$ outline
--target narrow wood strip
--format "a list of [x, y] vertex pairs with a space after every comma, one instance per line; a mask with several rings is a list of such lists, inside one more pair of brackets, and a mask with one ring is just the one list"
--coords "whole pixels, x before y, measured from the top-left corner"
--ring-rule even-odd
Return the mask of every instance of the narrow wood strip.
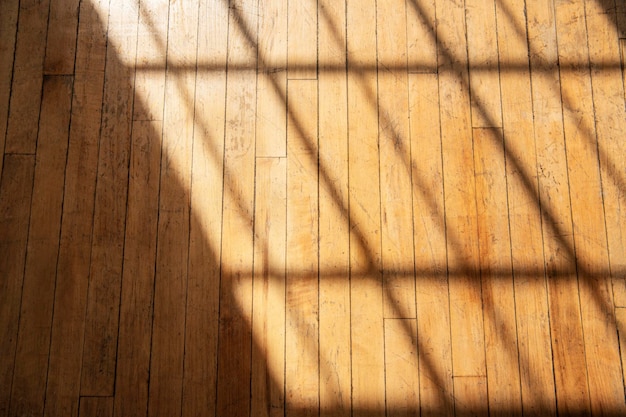
[[185, 328], [185, 347], [182, 416], [214, 415], [216, 404], [217, 354], [219, 306], [220, 255], [222, 235], [223, 170], [225, 102], [226, 88], [226, 60], [228, 28], [228, 9], [223, 2], [200, 2], [198, 40], [198, 61], [210, 63], [222, 70], [216, 72], [198, 71], [195, 90], [195, 110], [192, 165], [189, 263]]
[[411, 73], [437, 73], [437, 50], [438, 46], [436, 36], [435, 0], [411, 0], [406, 2], [407, 6], [406, 22], [407, 28], [407, 49], [408, 71]]
[[514, 414], [521, 414], [522, 409], [515, 307], [515, 300], [513, 284], [506, 177], [503, 133], [501, 129], [481, 129], [473, 129], [474, 149], [474, 166], [476, 178], [476, 196], [483, 308], [484, 321], [489, 405], [489, 410], [507, 410]]
[[[622, 369], [623, 375], [626, 381], [626, 369], [623, 364], [626, 363], [626, 308], [619, 307], [615, 309], [616, 315], [616, 320], [619, 339], [621, 356]], [[626, 382], [625, 385], [626, 388]]]
[[45, 74], [56, 75], [69, 74], [73, 74], [75, 60], [79, 5], [79, 0], [50, 0], [50, 4], [48, 26], [47, 43], [43, 68]]
[[165, 85], [165, 76], [169, 2], [165, 0], [152, 0], [148, 2], [141, 2], [139, 9], [139, 19], [137, 31], [137, 41], [135, 70], [135, 101], [141, 100], [142, 105], [134, 106], [133, 120], [163, 120], [163, 112]]
[[101, 21], [99, 16], [108, 16], [108, 0], [99, 3], [85, 2], [81, 4], [79, 30], [71, 121], [65, 180], [65, 187], [54, 307], [44, 416], [77, 416], [83, 340], [84, 322], [93, 220], [94, 200], [104, 77], [104, 61], [106, 42], [103, 35], [108, 21]]
[[20, 309], [29, 226], [30, 209], [33, 187], [35, 157], [30, 155], [6, 155], [5, 160], [4, 172], [0, 186], [0, 250], [3, 254], [0, 261], [0, 329], [0, 384], [3, 388], [0, 392], [0, 415], [9, 416], [9, 402], [13, 378]]
[[258, 157], [269, 156], [277, 157], [286, 156], [286, 120], [287, 114], [286, 103], [287, 69], [287, 29], [288, 17], [286, 0], [259, 0], [259, 10], [263, 11], [259, 17], [258, 54], [257, 99], [256, 134], [256, 153]]
[[[318, 85], [319, 103], [318, 108], [319, 122], [319, 324], [320, 374], [320, 415], [337, 417], [350, 415], [351, 409], [350, 307], [348, 185], [348, 147], [346, 61], [346, 3], [332, 0], [321, 0], [319, 4], [319, 81]], [[333, 68], [343, 68], [345, 71], [333, 71]]]
[[348, 151], [350, 226], [351, 313], [352, 383], [353, 416], [367, 415], [368, 410], [384, 410], [384, 354], [382, 268], [380, 234], [380, 208], [377, 106], [377, 86], [375, 74], [369, 71], [361, 72], [358, 67], [374, 67], [376, 60], [376, 40], [374, 31], [362, 22], [376, 22], [375, 1], [358, 3], [347, 1], [348, 101]]
[[409, 133], [408, 88], [406, 55], [396, 53], [407, 49], [406, 30], [406, 9], [403, 3], [392, 0], [378, 0], [377, 5], [377, 38], [379, 129], [381, 213], [381, 226], [384, 302], [384, 314], [386, 318], [415, 318], [415, 291], [413, 233], [412, 226], [412, 205], [405, 203], [411, 200], [411, 168], [410, 164], [411, 148]]
[[422, 412], [431, 412], [452, 415], [454, 410], [451, 345], [450, 311], [446, 256], [442, 160], [439, 114], [438, 78], [436, 74], [410, 74], [409, 79], [409, 96], [411, 147], [420, 151], [412, 153], [412, 159], [414, 230], [414, 238], [416, 269], [416, 302], [419, 367], [420, 407]]
[[20, 315], [20, 324], [11, 397], [11, 415], [41, 415], [43, 411], [52, 317], [57, 260], [59, 248], [59, 237], [70, 118], [73, 80], [70, 76], [44, 77], [44, 87], [40, 126], [36, 157], [28, 248], [22, 293], [22, 305]]
[[[286, 234], [287, 162], [286, 158], [258, 158], [256, 164], [255, 228], [254, 255], [253, 324], [253, 343], [251, 377], [252, 396], [251, 401], [251, 416], [283, 416], [285, 412], [285, 313], [285, 290]], [[298, 350], [287, 352], [297, 354]]]
[[554, 7], [543, 2], [533, 0], [527, 2], [529, 41], [533, 96], [533, 114], [534, 118], [540, 198], [542, 210], [544, 255], [549, 299], [550, 326], [558, 412], [589, 413], [589, 402], [577, 282], [574, 260], [570, 202], [563, 127], [560, 78], [557, 63], [556, 25]]
[[[4, 152], [7, 127], [9, 112], [9, 105], [11, 98], [11, 90], [15, 48], [16, 44], [19, 5], [19, 1], [5, 1], [0, 4], [0, 149]], [[0, 176], [1, 178], [4, 159], [0, 157]]]
[[109, 16], [107, 57], [103, 98], [102, 122], [100, 134], [91, 257], [81, 378], [81, 396], [112, 396], [114, 391], [120, 296], [126, 215], [133, 101], [133, 89], [134, 69], [123, 62], [134, 62], [136, 43], [136, 30], [128, 30], [137, 26], [137, 10], [131, 3], [112, 0], [110, 4], [111, 12]]
[[[564, 127], [574, 230], [574, 239], [578, 269], [579, 291], [591, 409], [592, 413], [599, 413], [603, 410], [611, 410], [618, 414], [626, 413], [624, 395], [619, 384], [622, 372], [619, 363], [619, 348], [616, 334], [610, 274], [606, 266], [609, 261], [603, 204], [596, 131], [594, 121], [594, 109], [592, 100], [580, 100], [580, 97], [591, 96], [592, 90], [589, 66], [585, 65], [574, 66], [575, 62], [586, 63], [589, 55], [587, 43], [580, 40], [588, 38], [584, 6], [582, 2], [566, 3], [559, 0], [556, 4], [557, 32], [560, 66], [571, 66], [577, 70], [561, 73]], [[597, 28], [596, 24], [589, 29]]]
[[39, 1], [20, 5], [19, 17], [13, 69], [13, 76], [11, 90], [11, 97], [5, 147], [5, 153], [35, 153], [41, 98], [43, 78], [43, 67], [45, 52], [49, 7], [49, 0]]
[[287, 354], [285, 358], [285, 381], [286, 415], [319, 415], [319, 338], [318, 235], [318, 222], [317, 167], [318, 155], [317, 108], [317, 81], [311, 80], [289, 81], [288, 87], [289, 113], [287, 142], [288, 150], [287, 173], [287, 243], [286, 266], [286, 314], [285, 347]]
[[159, 203], [158, 235], [154, 297], [154, 307], [148, 416], [179, 415], [182, 407], [185, 313], [187, 290], [189, 251], [189, 231], [191, 170], [194, 127], [193, 99], [195, 95], [195, 68], [197, 48], [198, 20], [198, 1], [170, 3], [169, 16], [167, 62], [168, 67], [181, 68], [186, 71], [168, 70], [166, 76]]
[[[455, 411], [454, 415], [461, 417], [465, 416], [482, 415], [486, 415], [493, 411], [486, 407], [487, 388], [488, 382], [486, 377], [482, 376], [454, 376], [455, 398]], [[508, 410], [496, 410], [501, 412], [505, 411], [501, 414], [505, 414]]]
[[521, 385], [522, 409], [526, 415], [554, 415], [556, 407], [546, 283], [545, 279], [542, 228], [537, 172], [537, 156], [532, 115], [533, 107], [529, 65], [512, 71], [506, 70], [507, 65], [528, 60], [528, 51], [525, 9], [522, 4], [513, 0], [496, 1], [496, 9], [502, 102], [504, 145], [508, 200], [508, 209], [515, 297], [519, 359], [519, 370]]
[[113, 417], [113, 407], [114, 397], [80, 397], [79, 413], [79, 417]]
[[161, 150], [161, 123], [157, 121], [140, 121], [133, 123], [129, 175], [128, 196], [121, 289], [119, 329], [115, 379], [116, 392], [114, 408], [116, 416], [137, 415], [145, 415], [148, 402], [148, 388], [152, 326], [154, 277], [154, 267], [156, 255], [156, 243]]
[[610, 265], [612, 275], [614, 300], [615, 306], [626, 306], [626, 220], [621, 213], [621, 208], [626, 202], [623, 191], [626, 186], [626, 176], [623, 172], [625, 163], [623, 157], [626, 147], [621, 139], [626, 128], [626, 119], [624, 115], [624, 96], [623, 71], [621, 65], [620, 43], [614, 22], [607, 23], [607, 18], [611, 19], [613, 15], [612, 6], [594, 2], [585, 2], [593, 99], [593, 103], [601, 171], [601, 176]]
[[[443, 164], [448, 270], [455, 272], [449, 281], [453, 371], [455, 376], [485, 376], [484, 337], [479, 262], [474, 175], [468, 175], [473, 169], [472, 140], [470, 125], [470, 100], [468, 87], [467, 58], [465, 46], [465, 38], [459, 30], [463, 27], [464, 11], [462, 7], [437, 2], [438, 38], [441, 43], [440, 53], [439, 90], [442, 98], [440, 106]], [[487, 406], [487, 397], [473, 398], [471, 404], [480, 408]], [[458, 394], [455, 380], [455, 402], [458, 407], [463, 407], [464, 397]], [[478, 395], [484, 391], [474, 391]]]
[[386, 416], [415, 416], [419, 415], [420, 400], [419, 395], [419, 379], [417, 345], [417, 319], [384, 319], [385, 346]]
[[[226, 116], [224, 146], [224, 193], [222, 225], [220, 303], [216, 415], [248, 416], [250, 412], [250, 383], [252, 299], [253, 251], [254, 163], [255, 159], [254, 126], [256, 102], [256, 38], [257, 18], [255, 0], [238, 0], [229, 7], [229, 18]], [[246, 69], [242, 71], [228, 70], [231, 66], [242, 63]]]
[[288, 72], [287, 77], [290, 79], [317, 79], [317, 41], [318, 23], [317, 0], [306, 0], [298, 2], [288, 2]]
[[502, 127], [502, 122], [499, 76], [497, 33], [495, 14], [495, 2], [480, 0], [466, 0], [466, 20], [471, 98], [472, 127]]

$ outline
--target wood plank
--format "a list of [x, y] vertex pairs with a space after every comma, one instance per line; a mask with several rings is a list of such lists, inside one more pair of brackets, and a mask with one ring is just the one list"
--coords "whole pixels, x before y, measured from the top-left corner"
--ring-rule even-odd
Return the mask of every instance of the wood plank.
[[126, 212], [133, 103], [133, 69], [123, 62], [134, 61], [136, 42], [136, 32], [128, 29], [136, 27], [137, 12], [131, 3], [111, 1], [110, 6], [107, 55], [99, 149], [91, 256], [81, 379], [81, 396], [114, 396], [117, 341], [118, 335], [120, 294], [122, 271]]
[[[626, 86], [626, 39], [621, 39], [619, 40], [621, 59], [621, 64], [623, 83]], [[624, 92], [625, 108], [626, 106], [626, 87], [624, 88]], [[626, 17], [626, 13], [625, 11], [625, 15]], [[626, 11], [626, 6], [625, 9]]]
[[562, 68], [571, 68], [571, 71], [561, 71], [564, 127], [570, 189], [575, 250], [578, 268], [579, 290], [591, 410], [593, 414], [607, 409], [622, 415], [626, 410], [623, 392], [619, 386], [621, 371], [619, 363], [619, 349], [615, 326], [610, 273], [607, 267], [609, 261], [603, 204], [596, 131], [594, 123], [593, 101], [578, 98], [592, 95], [590, 70], [587, 64], [589, 51], [585, 40], [588, 36], [583, 4], [556, 2], [556, 8], [559, 61]]
[[79, 0], [50, 0], [47, 41], [43, 70], [45, 74], [54, 75], [73, 74], [75, 61], [77, 29], [78, 24]]
[[352, 392], [353, 416], [367, 415], [372, 410], [384, 410], [384, 340], [383, 325], [382, 266], [380, 240], [380, 208], [378, 142], [377, 91], [376, 74], [371, 71], [360, 71], [360, 68], [374, 68], [376, 61], [376, 35], [364, 22], [375, 22], [375, 1], [359, 3], [347, 2], [348, 104], [348, 152], [350, 225], [351, 314]]
[[226, 62], [228, 27], [228, 9], [223, 2], [201, 2], [199, 12], [199, 22], [206, 22], [198, 26], [198, 61], [214, 67], [215, 71], [198, 69], [195, 92], [195, 110], [191, 189], [191, 213], [188, 281], [185, 332], [185, 348], [182, 416], [193, 416], [201, 414], [214, 415], [216, 406], [217, 350], [219, 307], [220, 254], [222, 223], [224, 133], [226, 82]]
[[529, 1], [527, 5], [534, 116], [540, 198], [542, 208], [544, 253], [548, 286], [551, 337], [555, 378], [556, 398], [559, 412], [588, 413], [589, 402], [580, 316], [580, 306], [578, 302], [578, 287], [574, 262], [571, 214], [562, 117], [562, 106], [560, 94], [560, 80], [557, 62], [556, 25], [554, 8], [544, 2]]
[[288, 8], [288, 71], [287, 75], [288, 79], [317, 79], [317, 41], [318, 23], [317, 0], [306, 0], [296, 3], [290, 1]]
[[320, 415], [337, 417], [349, 415], [351, 411], [350, 300], [349, 255], [348, 153], [346, 62], [346, 3], [329, 0], [321, 0], [319, 4], [319, 81], [318, 85], [319, 103], [318, 109], [319, 123], [319, 270], [319, 338], [320, 360]]
[[384, 322], [385, 344], [386, 416], [420, 416], [419, 381], [417, 345], [417, 319], [390, 319], [386, 318]]
[[412, 206], [405, 203], [411, 200], [411, 178], [408, 98], [407, 57], [405, 52], [407, 48], [406, 31], [406, 11], [404, 3], [393, 0], [379, 0], [376, 5], [377, 9], [377, 33], [379, 145], [380, 163], [381, 227], [384, 303], [384, 318], [415, 318], [415, 281], [412, 218]]
[[133, 120], [163, 120], [163, 113], [165, 86], [165, 72], [166, 62], [169, 0], [155, 0], [147, 2], [142, 2], [139, 8], [139, 18], [137, 32], [137, 42], [135, 72], [135, 100], [141, 100], [143, 105], [134, 107]]
[[[464, 11], [462, 7], [439, 2], [437, 4], [439, 50], [440, 67], [439, 72], [440, 111], [445, 199], [447, 253], [449, 277], [452, 361], [455, 380], [455, 407], [458, 411], [469, 404], [479, 410], [487, 409], [487, 398], [483, 389], [468, 391], [466, 385], [457, 385], [457, 377], [485, 377], [485, 361], [484, 336], [480, 278], [474, 175], [467, 175], [473, 168], [470, 104], [465, 37], [463, 33]], [[469, 399], [464, 394], [482, 396]]]
[[79, 417], [113, 417], [113, 407], [114, 397], [80, 397], [79, 413]]
[[409, 73], [437, 73], [437, 49], [435, 7], [435, 0], [412, 0], [407, 2], [407, 13], [406, 17], [407, 33], [407, 57]]
[[35, 157], [30, 155], [6, 155], [5, 160], [4, 172], [0, 186], [0, 250], [3, 254], [0, 261], [0, 324], [2, 331], [0, 339], [0, 386], [7, 387], [0, 390], [0, 415], [9, 416], [9, 402], [14, 372], [14, 366], [16, 355], [16, 344], [18, 336], [18, 328], [28, 235], [34, 171]]
[[[5, 1], [0, 3], [0, 148], [4, 152], [7, 127], [9, 112], [9, 105], [11, 98], [11, 89], [13, 73], [14, 55], [16, 43], [19, 5], [19, 0]], [[0, 158], [0, 176], [1, 178], [3, 165], [3, 158]]]
[[286, 146], [287, 110], [286, 106], [287, 68], [287, 25], [288, 17], [286, 0], [259, 0], [259, 10], [264, 11], [259, 15], [258, 40], [257, 108], [256, 125], [256, 153], [258, 157], [275, 157], [286, 156]]
[[621, 214], [621, 208], [626, 202], [623, 190], [626, 185], [626, 176], [622, 173], [626, 162], [622, 156], [626, 150], [621, 137], [626, 128], [626, 119], [624, 115], [624, 95], [623, 72], [621, 68], [620, 44], [617, 29], [614, 24], [607, 24], [607, 17], [612, 18], [613, 7], [602, 2], [591, 2], [585, 5], [589, 47], [594, 115], [600, 162], [602, 187], [608, 246], [615, 306], [626, 306], [626, 220]]
[[195, 73], [198, 26], [198, 2], [170, 3], [168, 35], [167, 66], [163, 123], [162, 153], [159, 203], [158, 233], [154, 298], [154, 308], [148, 412], [149, 416], [173, 415], [181, 413], [185, 334], [185, 312], [187, 292], [189, 244], [191, 168], [194, 127], [193, 99], [195, 94]]
[[502, 127], [502, 120], [501, 100], [498, 65], [498, 51], [495, 9], [495, 2], [480, 0], [466, 0], [466, 9], [467, 50], [469, 63], [469, 75], [471, 98], [472, 127]]
[[287, 138], [288, 157], [287, 164], [287, 233], [286, 278], [285, 383], [286, 415], [308, 416], [319, 415], [319, 303], [318, 268], [318, 175], [317, 171], [318, 151], [317, 111], [318, 107], [317, 81], [313, 80], [289, 81], [288, 88], [289, 115]]
[[503, 0], [496, 3], [496, 9], [503, 121], [504, 145], [507, 183], [509, 223], [511, 243], [511, 257], [513, 269], [519, 357], [519, 366], [523, 412], [532, 415], [554, 415], [556, 411], [555, 392], [550, 335], [547, 286], [545, 280], [542, 226], [537, 174], [537, 156], [532, 115], [533, 105], [531, 90], [530, 66], [520, 64], [528, 61], [526, 18], [523, 5], [513, 0]]
[[101, 118], [104, 76], [104, 58], [106, 50], [106, 42], [103, 35], [108, 21], [101, 21], [100, 16], [108, 16], [108, 2], [82, 2], [79, 29], [69, 142], [65, 179], [65, 186], [53, 318], [44, 416], [77, 416], [85, 314], [89, 269], [99, 135]]
[[60, 232], [62, 204], [70, 118], [73, 78], [69, 76], [44, 77], [44, 86], [41, 116], [36, 158], [29, 235], [23, 287], [13, 382], [11, 397], [11, 415], [39, 415], [43, 413], [53, 305]]
[[507, 414], [521, 414], [522, 409], [515, 307], [515, 298], [513, 284], [509, 219], [503, 133], [501, 129], [491, 129], [477, 128], [473, 130], [474, 148], [474, 167], [476, 178], [476, 196], [484, 324], [485, 330], [486, 365], [487, 371], [489, 408], [496, 415], [500, 412]]
[[454, 376], [455, 398], [455, 416], [472, 416], [489, 414], [485, 405], [485, 399], [487, 396], [487, 387], [488, 383], [487, 378], [482, 376], [474, 377], [462, 377]]
[[43, 65], [45, 53], [49, 6], [49, 1], [32, 1], [20, 2], [17, 37], [15, 46], [9, 115], [5, 146], [5, 153], [35, 153], [41, 98], [43, 78]]
[[[229, 12], [228, 70], [224, 154], [224, 192], [222, 230], [219, 334], [216, 415], [248, 416], [250, 412], [250, 384], [252, 304], [254, 185], [254, 145], [256, 94], [255, 88], [257, 51], [255, 42], [257, 24], [256, 1], [242, 0], [232, 3]], [[239, 65], [250, 69], [229, 71], [230, 67]]]
[[[620, 348], [623, 374], [626, 381], [626, 369], [623, 365], [626, 361], [626, 308], [619, 307], [615, 309], [616, 315], [616, 319]], [[625, 385], [626, 388], [626, 382]]]
[[422, 413], [433, 415], [442, 414], [451, 416], [454, 412], [454, 404], [452, 370], [449, 295], [446, 258], [443, 180], [439, 115], [438, 78], [436, 74], [409, 74], [409, 96], [411, 148], [420, 152], [412, 152], [413, 199], [415, 259], [417, 272], [416, 289], [418, 351], [420, 383], [419, 399]]
[[256, 158], [256, 177], [254, 263], [253, 314], [252, 322], [253, 342], [251, 377], [251, 416], [283, 416], [285, 412], [285, 280], [286, 254], [286, 234], [287, 162], [286, 158]]
[[153, 308], [154, 270], [155, 263], [158, 214], [158, 201], [161, 154], [161, 123], [157, 121], [138, 121], [133, 123], [129, 173], [128, 193], [121, 292], [118, 345], [117, 351], [115, 380], [116, 392], [114, 404], [115, 414], [119, 416], [134, 415], [145, 415], [148, 398], [148, 389]]

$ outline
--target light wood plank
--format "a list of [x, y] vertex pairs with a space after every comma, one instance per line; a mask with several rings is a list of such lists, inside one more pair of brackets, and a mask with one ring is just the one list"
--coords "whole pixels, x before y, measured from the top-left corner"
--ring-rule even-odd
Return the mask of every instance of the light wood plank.
[[200, 2], [199, 18], [198, 37], [198, 61], [214, 66], [216, 72], [199, 68], [196, 80], [195, 110], [191, 188], [191, 215], [188, 281], [185, 332], [185, 348], [183, 394], [183, 416], [193, 416], [201, 414], [214, 415], [216, 403], [217, 351], [217, 341], [219, 310], [219, 286], [221, 233], [222, 223], [224, 129], [226, 82], [226, 60], [228, 28], [228, 8], [221, 2]]
[[385, 346], [386, 416], [419, 416], [420, 412], [418, 360], [417, 347], [417, 319], [384, 319]]
[[563, 133], [562, 106], [560, 94], [560, 80], [557, 62], [556, 25], [554, 7], [545, 3], [532, 0], [527, 3], [528, 24], [533, 96], [533, 105], [540, 197], [543, 221], [544, 258], [548, 284], [550, 325], [557, 405], [559, 412], [587, 412], [589, 407], [580, 311], [578, 300], [578, 286], [575, 273], [570, 202]]
[[626, 308], [619, 307], [615, 309], [616, 315], [616, 320], [619, 340], [620, 346], [621, 357], [622, 369], [623, 374], [626, 381], [626, 369], [623, 364], [626, 363], [626, 348], [625, 350], [626, 342]]
[[514, 283], [522, 402], [522, 409], [526, 415], [554, 415], [556, 411], [555, 392], [550, 335], [547, 288], [545, 280], [543, 243], [537, 172], [537, 156], [533, 126], [533, 107], [529, 64], [523, 65], [528, 59], [526, 20], [524, 6], [513, 0], [496, 1], [496, 9], [503, 121], [504, 145], [506, 168], [509, 222]]
[[283, 158], [257, 158], [256, 165], [255, 230], [254, 253], [253, 323], [253, 342], [251, 380], [252, 387], [251, 416], [283, 416], [285, 412], [285, 292], [286, 236], [287, 160]]
[[318, 152], [317, 111], [318, 107], [317, 88], [317, 81], [310, 80], [288, 82], [289, 115], [287, 139], [288, 154], [287, 165], [287, 243], [286, 266], [286, 314], [285, 347], [287, 354], [285, 358], [285, 381], [286, 415], [309, 416], [317, 415], [319, 408], [319, 323], [318, 248], [318, 219], [317, 168]]
[[[135, 100], [141, 100], [142, 105], [133, 107], [133, 120], [163, 120], [163, 110], [164, 106], [166, 55], [167, 49], [168, 14], [169, 6], [168, 0], [152, 0], [147, 2], [141, 2], [139, 9], [139, 19], [137, 31], [137, 41], [134, 86], [135, 84]], [[170, 68], [175, 69], [177, 64], [171, 63]]]
[[3, 254], [0, 260], [0, 334], [0, 387], [0, 415], [9, 416], [9, 402], [14, 372], [22, 289], [29, 227], [31, 199], [32, 197], [35, 157], [30, 155], [6, 155], [5, 160], [4, 172], [0, 186], [0, 250]]
[[13, 74], [11, 90], [11, 97], [5, 147], [5, 153], [26, 153], [35, 154], [36, 148], [37, 132], [40, 108], [43, 78], [43, 67], [45, 52], [47, 28], [49, 12], [49, 1], [32, 1], [20, 2], [18, 26], [13, 67]]
[[386, 318], [415, 318], [415, 281], [412, 218], [412, 205], [405, 203], [411, 200], [411, 168], [410, 164], [411, 150], [409, 132], [408, 91], [407, 68], [406, 11], [404, 3], [393, 0], [378, 0], [377, 5], [377, 33], [379, 145], [380, 161], [381, 227], [384, 303], [384, 314]]
[[112, 417], [113, 413], [113, 407], [114, 397], [80, 397], [79, 413], [79, 417]]
[[58, 75], [74, 73], [74, 67], [76, 51], [76, 43], [78, 20], [79, 4], [79, 0], [51, 0], [50, 4], [48, 25], [47, 42], [43, 69], [45, 74], [51, 74]]
[[[240, 0], [230, 4], [229, 13], [228, 70], [224, 154], [224, 192], [222, 229], [221, 260], [220, 305], [216, 415], [248, 416], [250, 412], [250, 382], [252, 301], [254, 176], [255, 145], [254, 145], [256, 94], [255, 88], [257, 51], [255, 42], [257, 24], [256, 1]], [[244, 70], [229, 70], [243, 65]]]
[[126, 65], [127, 61], [133, 62], [137, 40], [136, 31], [127, 29], [137, 27], [137, 11], [133, 4], [125, 1], [119, 2], [114, 1], [110, 3], [111, 12], [109, 16], [107, 56], [99, 148], [91, 256], [81, 379], [81, 396], [112, 396], [114, 392], [117, 344], [119, 320], [120, 289], [121, 285], [127, 198], [133, 100], [133, 68]]
[[498, 50], [495, 11], [495, 2], [480, 0], [466, 0], [466, 21], [469, 67], [469, 74], [471, 97], [472, 127], [502, 127], [502, 122], [499, 76], [498, 71]]
[[[17, 37], [19, 1], [17, 0], [11, 1], [4, 1], [0, 3], [0, 148], [4, 154], [7, 127], [9, 112], [9, 105], [11, 98], [11, 88], [12, 82], [15, 46], [16, 37]], [[0, 176], [1, 178], [4, 159], [0, 157]]]
[[132, 124], [128, 193], [121, 292], [118, 345], [117, 351], [115, 380], [116, 392], [114, 404], [115, 416], [145, 415], [148, 398], [148, 386], [152, 329], [153, 299], [158, 213], [158, 201], [161, 154], [161, 123], [157, 121], [139, 121]]
[[286, 156], [286, 147], [287, 111], [286, 107], [287, 67], [287, 31], [288, 17], [286, 0], [259, 0], [259, 10], [263, 12], [259, 14], [258, 45], [257, 105], [256, 128], [256, 153], [258, 157], [270, 156], [275, 157]]
[[185, 333], [185, 306], [187, 294], [189, 243], [191, 167], [194, 126], [193, 98], [195, 94], [195, 71], [198, 25], [198, 2], [170, 2], [169, 16], [166, 83], [163, 122], [163, 129], [156, 267], [154, 298], [154, 307], [148, 412], [149, 416], [175, 415], [181, 413]]
[[288, 70], [287, 77], [290, 79], [317, 79], [317, 34], [318, 30], [317, 25], [318, 14], [317, 9], [317, 0], [305, 0], [298, 2], [288, 2]]
[[332, 0], [321, 0], [319, 4], [319, 81], [318, 85], [319, 103], [319, 255], [319, 338], [320, 360], [320, 415], [325, 416], [349, 416], [351, 409], [350, 310], [349, 247], [348, 178], [348, 144], [346, 64], [346, 3]]
[[437, 73], [437, 50], [438, 46], [436, 36], [435, 0], [411, 0], [406, 2], [407, 6], [406, 22], [407, 28], [407, 47], [408, 69], [410, 73]]
[[378, 145], [377, 88], [375, 73], [368, 71], [360, 71], [360, 68], [374, 68], [376, 61], [376, 40], [374, 31], [362, 22], [376, 22], [375, 1], [358, 3], [347, 2], [348, 111], [348, 133], [350, 233], [352, 385], [353, 416], [367, 415], [371, 410], [384, 410], [384, 339], [383, 328], [382, 267], [380, 240], [380, 209]]
[[68, 76], [44, 77], [44, 89], [35, 168], [28, 247], [22, 292], [22, 306], [20, 315], [15, 366], [11, 396], [11, 415], [39, 415], [43, 414], [47, 366], [50, 343], [50, 332], [56, 275], [64, 181], [70, 118], [73, 78]]
[[455, 396], [455, 416], [472, 416], [489, 414], [488, 410], [485, 405], [485, 399], [487, 396], [487, 378], [479, 376], [477, 377], [454, 377]]
[[446, 257], [443, 181], [439, 111], [438, 79], [436, 74], [410, 74], [409, 79], [409, 95], [410, 123], [412, 158], [414, 233], [415, 257], [417, 274], [416, 281], [416, 301], [420, 388], [419, 394], [421, 411], [427, 415], [447, 414], [452, 415], [454, 411], [451, 346], [450, 309]]
[[611, 22], [607, 24], [607, 20], [614, 16], [612, 6], [599, 2], [585, 2], [591, 72], [594, 115], [600, 161], [603, 198], [608, 244], [608, 250], [613, 286], [614, 302], [616, 306], [626, 306], [626, 220], [621, 214], [621, 210], [626, 201], [623, 191], [626, 186], [626, 177], [623, 172], [625, 161], [623, 156], [626, 149], [622, 139], [626, 126], [626, 119], [624, 115], [624, 94], [623, 73], [621, 68], [620, 45], [617, 28]]
[[580, 97], [592, 95], [590, 72], [588, 61], [587, 31], [583, 2], [566, 3], [558, 1], [556, 5], [557, 33], [560, 66], [572, 69], [561, 73], [564, 127], [569, 178], [575, 250], [578, 268], [579, 290], [591, 409], [592, 413], [598, 413], [602, 410], [613, 410], [618, 414], [626, 412], [623, 391], [614, 385], [622, 378], [619, 363], [619, 350], [616, 332], [609, 270], [605, 267], [609, 261], [603, 206], [602, 192], [593, 105], [592, 100], [580, 100]]
[[[450, 298], [451, 340], [456, 410], [461, 409], [470, 401], [463, 393], [482, 395], [484, 390], [465, 391], [466, 385], [457, 387], [457, 377], [485, 377], [485, 359], [484, 336], [480, 278], [474, 176], [466, 173], [473, 171], [472, 138], [470, 128], [470, 101], [468, 83], [466, 44], [463, 32], [464, 10], [460, 6], [437, 2], [438, 38], [441, 42], [440, 55], [439, 88], [441, 100], [440, 109], [445, 199], [446, 232]], [[480, 410], [487, 407], [487, 395], [471, 399], [471, 404]]]
[[474, 167], [476, 178], [476, 196], [484, 324], [485, 328], [486, 362], [488, 385], [489, 408], [495, 415], [505, 410], [515, 413], [522, 410], [515, 309], [515, 298], [513, 284], [509, 222], [503, 133], [501, 129], [491, 129], [478, 128], [473, 130], [474, 148]]
[[101, 21], [99, 16], [108, 16], [108, 1], [81, 3], [79, 30], [79, 41], [77, 47], [76, 68], [66, 171], [57, 277], [51, 334], [50, 357], [46, 390], [45, 416], [67, 415], [76, 416], [78, 412], [78, 400], [86, 302], [93, 218], [99, 134], [101, 120], [106, 42], [103, 35], [108, 21]]

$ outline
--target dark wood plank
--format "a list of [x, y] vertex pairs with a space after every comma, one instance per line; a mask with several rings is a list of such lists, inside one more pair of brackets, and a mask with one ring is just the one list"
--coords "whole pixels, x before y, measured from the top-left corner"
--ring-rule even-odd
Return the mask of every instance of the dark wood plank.
[[31, 155], [7, 155], [5, 159], [4, 172], [0, 186], [0, 251], [3, 255], [0, 259], [0, 385], [0, 415], [9, 416], [9, 402], [14, 371], [19, 318], [21, 302], [29, 224], [34, 171], [35, 157]]
[[50, 5], [48, 26], [47, 43], [44, 65], [44, 73], [57, 75], [66, 74], [73, 74], [76, 54], [76, 42], [80, 0], [50, 0]]
[[44, 76], [44, 87], [39, 135], [38, 139], [28, 247], [22, 296], [22, 303], [13, 385], [11, 397], [11, 415], [39, 415], [43, 413], [49, 349], [57, 264], [65, 172], [67, 153], [73, 81], [72, 76]]
[[81, 17], [78, 39], [70, 131], [65, 179], [65, 186], [54, 306], [44, 415], [49, 416], [65, 415], [76, 416], [78, 412], [78, 404], [86, 303], [90, 262], [95, 188], [104, 77], [104, 58], [106, 50], [106, 42], [103, 34], [108, 23], [100, 20], [100, 16], [108, 16], [108, 1], [100, 3], [82, 2], [81, 7]]
[[10, 106], [5, 148], [5, 153], [35, 153], [43, 78], [43, 67], [45, 54], [47, 29], [49, 12], [49, 1], [28, 0], [20, 2], [19, 19], [15, 49], [13, 77], [12, 81]]
[[[4, 152], [9, 110], [9, 105], [11, 97], [11, 90], [16, 36], [17, 36], [19, 0], [13, 0], [0, 2], [0, 149]], [[0, 158], [0, 177], [2, 174], [3, 158]]]

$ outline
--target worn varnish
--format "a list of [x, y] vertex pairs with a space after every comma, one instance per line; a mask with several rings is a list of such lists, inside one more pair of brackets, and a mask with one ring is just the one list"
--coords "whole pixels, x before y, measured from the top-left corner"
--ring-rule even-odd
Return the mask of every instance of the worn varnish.
[[626, 6], [622, 0], [384, 0], [350, 1], [192, 0], [1, 0], [0, 9], [0, 416], [316, 416], [625, 415], [626, 299], [626, 227], [625, 90]]

